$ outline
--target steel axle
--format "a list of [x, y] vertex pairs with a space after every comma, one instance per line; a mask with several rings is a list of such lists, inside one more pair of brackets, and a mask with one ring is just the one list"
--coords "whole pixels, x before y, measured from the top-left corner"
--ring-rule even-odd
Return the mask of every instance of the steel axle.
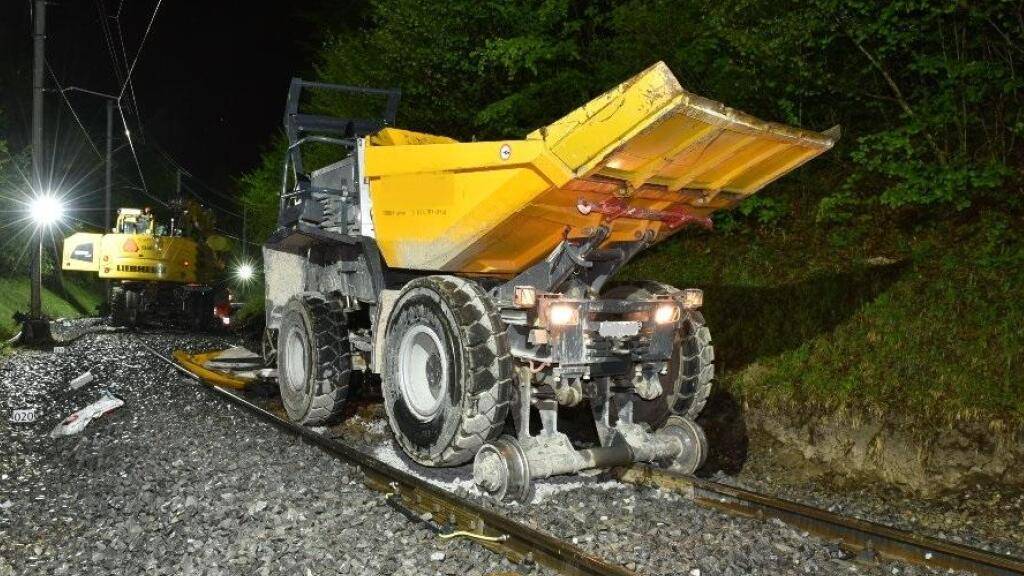
[[629, 465], [638, 462], [661, 462], [678, 471], [688, 474], [696, 470], [704, 461], [707, 451], [707, 443], [702, 428], [687, 417], [672, 416], [661, 430], [651, 434], [636, 424], [620, 424], [613, 429], [615, 433], [606, 446], [575, 450], [565, 434], [551, 431], [519, 440], [512, 436], [506, 435], [481, 447], [475, 458], [473, 471], [474, 481], [480, 490], [500, 501], [528, 501], [532, 491], [532, 480], [556, 475], [577, 473], [585, 470]]

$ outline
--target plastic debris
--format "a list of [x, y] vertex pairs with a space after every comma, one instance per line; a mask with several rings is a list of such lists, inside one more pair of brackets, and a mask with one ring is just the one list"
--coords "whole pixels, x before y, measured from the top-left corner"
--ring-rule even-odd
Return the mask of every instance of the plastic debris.
[[54, 438], [76, 434], [85, 428], [93, 419], [98, 417], [124, 405], [124, 401], [107, 393], [105, 393], [99, 400], [72, 414], [54, 428], [50, 435]]
[[90, 371], [86, 371], [77, 377], [72, 380], [69, 384], [71, 389], [76, 390], [94, 381], [95, 377]]
[[26, 409], [17, 409], [13, 410], [9, 419], [9, 422], [23, 424], [31, 423], [35, 422], [37, 416], [35, 408], [30, 408]]

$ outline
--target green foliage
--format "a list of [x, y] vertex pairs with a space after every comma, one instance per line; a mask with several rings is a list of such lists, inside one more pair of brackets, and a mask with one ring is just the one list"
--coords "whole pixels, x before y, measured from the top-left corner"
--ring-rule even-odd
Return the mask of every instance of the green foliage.
[[[319, 81], [403, 89], [399, 126], [469, 140], [524, 136], [659, 60], [667, 62], [687, 89], [767, 119], [819, 130], [839, 124], [845, 135], [834, 150], [725, 214], [715, 214], [716, 233], [687, 232], [638, 260], [624, 275], [707, 288], [707, 313], [722, 357], [723, 383], [753, 400], [801, 399], [817, 404], [914, 405], [927, 415], [976, 411], [1023, 416], [1021, 379], [1024, 325], [1021, 222], [1024, 124], [1024, 22], [1019, 1], [724, 0], [707, 4], [684, 0], [539, 0], [427, 3], [411, 0], [368, 0], [356, 28], [328, 33], [314, 68]], [[258, 239], [274, 228], [284, 145], [280, 137], [267, 150], [261, 165], [240, 180], [251, 215], [251, 236]], [[339, 115], [363, 115], [371, 110], [364, 104], [321, 95], [310, 103], [318, 110]]]
[[257, 242], [262, 242], [276, 227], [285, 153], [287, 146], [286, 140], [283, 134], [278, 134], [262, 155], [260, 163], [257, 167], [239, 178], [236, 184], [241, 191], [241, 202], [247, 211], [247, 236]]
[[[44, 286], [42, 293], [42, 305], [44, 313], [53, 318], [73, 318], [94, 315], [102, 299], [102, 292], [90, 286], [77, 284], [73, 282], [65, 282], [66, 299]], [[27, 312], [30, 290], [30, 283], [26, 274], [18, 277], [0, 277], [0, 341], [7, 340], [19, 330], [12, 317], [15, 312]]]
[[[843, 124], [845, 137], [819, 164], [831, 163], [829, 187], [817, 193], [819, 218], [825, 222], [849, 222], [854, 214], [897, 208], [962, 210], [1021, 185], [1021, 141], [1024, 136], [1024, 47], [1024, 25], [1019, 17], [1020, 3], [1001, 0], [955, 3], [938, 0], [901, 0], [881, 4], [867, 0], [729, 0], [708, 4], [682, 0], [543, 0], [425, 3], [414, 0], [370, 0], [359, 13], [358, 27], [328, 30], [314, 69], [319, 80], [349, 84], [402, 88], [399, 122], [402, 127], [468, 139], [520, 137], [660, 59], [666, 61], [689, 89], [770, 119], [818, 129]], [[277, 144], [263, 164], [241, 182], [254, 207], [268, 203], [274, 166], [281, 161]], [[764, 201], [744, 203], [734, 222], [774, 226], [784, 217], [786, 201], [770, 197]], [[369, 113], [367, 105], [324, 94], [312, 102], [323, 112], [345, 115]]]
[[[26, 202], [29, 192], [26, 180], [30, 159], [27, 151], [11, 152], [2, 138], [0, 138], [0, 230], [4, 231], [0, 245], [0, 276], [7, 276], [17, 273], [28, 273], [29, 260], [27, 251], [32, 239], [32, 229], [26, 218]], [[52, 258], [49, 253], [44, 253], [44, 274], [53, 268]]]
[[967, 225], [939, 224], [920, 231], [914, 239], [865, 233], [861, 228], [842, 242], [824, 241], [831, 233], [792, 222], [788, 234], [759, 230], [741, 241], [728, 235], [691, 233], [658, 247], [636, 260], [622, 274], [628, 278], [658, 279], [681, 287], [697, 287], [705, 289], [705, 313], [715, 341], [719, 384], [751, 403], [784, 405], [790, 403], [827, 410], [839, 407], [883, 411], [894, 406], [912, 406], [922, 426], [934, 426], [963, 417], [997, 418], [1024, 423], [1024, 381], [1018, 376], [1024, 368], [1024, 300], [1024, 220], [998, 212], [988, 211]]

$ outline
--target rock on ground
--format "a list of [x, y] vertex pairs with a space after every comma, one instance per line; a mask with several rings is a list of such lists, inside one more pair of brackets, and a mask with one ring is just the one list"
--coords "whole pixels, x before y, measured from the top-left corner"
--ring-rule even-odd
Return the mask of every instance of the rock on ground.
[[[90, 334], [65, 346], [60, 354], [21, 350], [0, 360], [0, 575], [123, 574], [297, 574], [457, 574], [471, 576], [514, 570], [522, 574], [549, 573], [534, 566], [517, 566], [467, 540], [442, 541], [421, 525], [412, 523], [384, 503], [381, 495], [363, 486], [359, 472], [217, 398], [146, 353], [131, 334]], [[96, 420], [77, 436], [51, 440], [48, 431], [68, 414], [98, 398], [103, 388], [126, 401], [123, 407]], [[141, 337], [168, 352], [177, 345], [195, 350], [224, 347], [229, 338], [146, 335]], [[40, 418], [33, 424], [9, 424], [8, 412], [21, 407], [37, 407]], [[93, 371], [97, 381], [74, 392], [66, 384], [87, 368]]]

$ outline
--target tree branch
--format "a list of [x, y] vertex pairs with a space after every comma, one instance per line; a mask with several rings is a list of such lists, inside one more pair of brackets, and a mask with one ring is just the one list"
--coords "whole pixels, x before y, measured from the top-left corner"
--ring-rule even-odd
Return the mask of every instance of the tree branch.
[[[891, 75], [871, 53], [855, 38], [850, 33], [845, 34], [865, 56], [876, 70], [880, 73], [892, 92], [895, 100], [902, 110], [909, 116], [916, 117], [915, 113], [904, 96], [900, 88]], [[946, 164], [946, 156], [937, 144], [932, 136], [927, 130], [923, 130], [923, 134], [933, 150], [940, 164]]]

